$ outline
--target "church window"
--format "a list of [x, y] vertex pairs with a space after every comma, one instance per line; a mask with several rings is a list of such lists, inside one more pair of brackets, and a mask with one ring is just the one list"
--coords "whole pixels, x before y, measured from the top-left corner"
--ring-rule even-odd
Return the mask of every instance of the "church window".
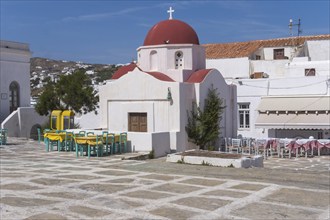
[[147, 132], [147, 113], [129, 113], [128, 116], [128, 131], [137, 132]]
[[239, 128], [250, 128], [250, 115], [249, 117], [250, 112], [249, 103], [238, 103], [239, 122]]
[[155, 50], [151, 51], [150, 56], [150, 70], [154, 70], [154, 71], [158, 69], [158, 56], [157, 51], [153, 51]]
[[281, 49], [274, 49], [274, 60], [283, 59], [285, 59], [284, 53], [284, 49], [283, 48]]
[[9, 95], [10, 109], [10, 113], [16, 110], [19, 106], [19, 84], [16, 82], [12, 82], [9, 87], [9, 91], [10, 91]]
[[183, 69], [183, 53], [181, 51], [177, 51], [175, 54], [175, 69]]
[[305, 69], [305, 76], [315, 76], [315, 72], [316, 74], [315, 69], [316, 68], [312, 68], [308, 69]]

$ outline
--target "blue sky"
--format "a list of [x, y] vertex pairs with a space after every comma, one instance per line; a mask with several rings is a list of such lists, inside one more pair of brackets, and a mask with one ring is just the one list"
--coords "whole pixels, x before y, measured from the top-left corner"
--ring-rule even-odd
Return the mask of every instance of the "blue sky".
[[[320, 1], [312, 0], [270, 1], [266, 0], [252, 1], [136, 1], [110, 1], [74, 0], [34, 1], [0, 0], [0, 20], [1, 24], [0, 39], [5, 40], [23, 42], [29, 44], [34, 57], [43, 57], [53, 59], [80, 61], [90, 63], [115, 64], [129, 62], [136, 57], [136, 49], [141, 46], [148, 31], [153, 25], [162, 20], [168, 19], [167, 11], [170, 5], [175, 9], [173, 17], [191, 25], [197, 33], [201, 44], [210, 43], [219, 43], [243, 41], [286, 37], [290, 36], [288, 25], [290, 17], [296, 24], [301, 17], [303, 35], [329, 34], [329, 7], [329, 0]], [[296, 27], [293, 34], [297, 33]]]

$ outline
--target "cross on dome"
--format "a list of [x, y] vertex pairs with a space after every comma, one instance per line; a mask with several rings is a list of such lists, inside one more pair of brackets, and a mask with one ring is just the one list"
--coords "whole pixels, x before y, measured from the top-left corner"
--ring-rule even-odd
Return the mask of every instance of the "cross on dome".
[[173, 19], [172, 14], [174, 11], [171, 6], [167, 12], [168, 14], [169, 12], [169, 20], [172, 20]]

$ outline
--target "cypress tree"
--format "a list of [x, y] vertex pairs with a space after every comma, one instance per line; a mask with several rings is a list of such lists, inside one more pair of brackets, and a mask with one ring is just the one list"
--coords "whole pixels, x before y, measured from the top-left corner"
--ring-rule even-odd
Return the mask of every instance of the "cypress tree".
[[193, 103], [193, 107], [189, 115], [188, 112], [188, 122], [186, 127], [186, 131], [188, 136], [188, 141], [192, 142], [200, 147], [200, 149], [204, 149], [209, 146], [215, 143], [220, 134], [220, 122], [222, 119], [222, 114], [225, 107], [223, 104], [223, 99], [220, 98], [216, 88], [212, 86], [208, 90], [208, 94], [204, 101], [204, 106], [203, 110], [195, 103]]

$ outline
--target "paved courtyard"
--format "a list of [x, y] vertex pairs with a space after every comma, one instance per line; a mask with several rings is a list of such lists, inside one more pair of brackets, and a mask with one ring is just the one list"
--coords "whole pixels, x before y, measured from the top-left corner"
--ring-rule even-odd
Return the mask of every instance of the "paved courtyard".
[[270, 158], [264, 162], [264, 168], [238, 169], [170, 163], [166, 163], [164, 158], [143, 161], [127, 160], [122, 160], [123, 155], [98, 158], [77, 157], [71, 152], [46, 152], [43, 145], [35, 141], [12, 138], [8, 138], [9, 145], [0, 146], [1, 175], [0, 184], [0, 219], [140, 219], [329, 219], [330, 205], [329, 187], [330, 183], [330, 157], [326, 156], [310, 158], [286, 159]]

